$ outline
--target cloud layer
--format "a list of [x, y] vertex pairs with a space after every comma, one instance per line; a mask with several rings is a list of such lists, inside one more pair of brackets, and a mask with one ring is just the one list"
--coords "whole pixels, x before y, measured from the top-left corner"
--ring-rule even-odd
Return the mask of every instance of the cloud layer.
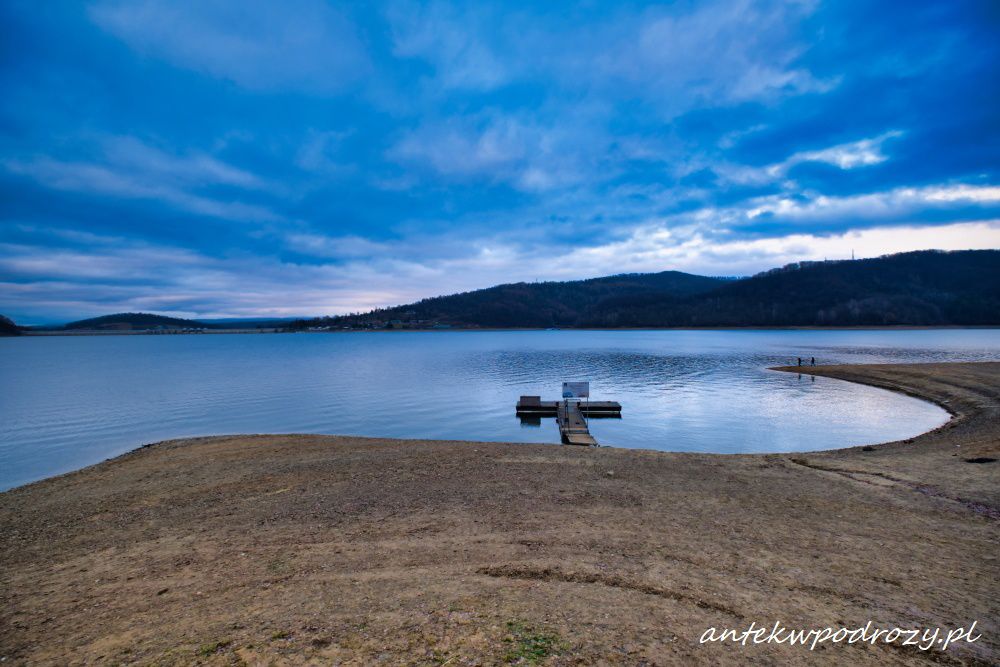
[[1000, 79], [996, 13], [987, 2], [937, 3], [898, 9], [874, 3], [716, 1], [662, 5], [616, 3], [525, 9], [501, 3], [393, 3], [378, 7], [304, 0], [293, 3], [97, 0], [85, 6], [6, 2], [0, 12], [8, 37], [0, 58], [0, 311], [26, 323], [136, 309], [200, 317], [324, 314], [358, 310], [507, 281], [577, 278], [623, 271], [679, 270], [737, 276], [791, 261], [929, 248], [1000, 247], [1000, 92], [983, 82]]

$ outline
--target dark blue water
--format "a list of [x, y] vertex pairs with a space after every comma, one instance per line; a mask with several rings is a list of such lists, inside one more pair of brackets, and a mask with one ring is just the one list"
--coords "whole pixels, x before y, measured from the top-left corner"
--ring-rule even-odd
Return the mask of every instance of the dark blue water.
[[617, 400], [623, 404], [622, 420], [592, 420], [592, 431], [602, 444], [679, 451], [720, 452], [780, 452], [841, 447], [909, 437], [939, 425], [948, 417], [940, 408], [905, 396], [840, 381], [768, 371], [767, 366], [791, 363], [796, 356], [816, 356], [820, 363], [933, 361], [1000, 359], [1000, 330], [918, 330], [910, 331], [542, 331], [67, 337], [0, 338], [0, 489], [86, 466], [151, 441], [202, 434], [297, 432], [556, 443], [559, 435], [552, 419], [533, 427], [520, 424], [513, 407], [520, 393], [556, 398], [563, 380], [591, 380], [593, 400]]

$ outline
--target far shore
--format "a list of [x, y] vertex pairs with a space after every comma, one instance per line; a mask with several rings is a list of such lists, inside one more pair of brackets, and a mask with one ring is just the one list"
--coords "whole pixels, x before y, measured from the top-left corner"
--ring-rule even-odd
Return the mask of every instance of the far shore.
[[[411, 664], [415, 665], [576, 664], [998, 664], [1000, 655], [1000, 362], [786, 367], [777, 370], [827, 376], [904, 392], [944, 406], [954, 417], [938, 429], [906, 441], [822, 452], [756, 455], [714, 455], [564, 446], [296, 435], [237, 435], [161, 442], [79, 471], [0, 493], [0, 656], [8, 664]], [[708, 627], [744, 629], [751, 624], [796, 628], [863, 627], [948, 630], [976, 622], [978, 640], [927, 651], [898, 644], [827, 644], [812, 652], [800, 645], [699, 643]]]
[[302, 334], [378, 333], [424, 332], [428, 333], [522, 331], [793, 331], [797, 330], [812, 331], [876, 331], [1000, 329], [1000, 324], [992, 325], [895, 325], [839, 326], [794, 325], [784, 326], [729, 326], [707, 327], [552, 327], [508, 327], [504, 328], [452, 326], [441, 328], [379, 328], [367, 329], [361, 328], [320, 330], [277, 328], [243, 329], [209, 329], [197, 331], [170, 330], [24, 330], [20, 335], [29, 337], [82, 336], [101, 336], [237, 334], [290, 333]]

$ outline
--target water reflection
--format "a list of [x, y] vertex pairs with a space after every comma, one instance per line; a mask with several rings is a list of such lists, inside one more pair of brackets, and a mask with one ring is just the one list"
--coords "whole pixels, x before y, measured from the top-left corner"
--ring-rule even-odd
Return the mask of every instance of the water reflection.
[[245, 335], [100, 337], [0, 339], [0, 488], [93, 463], [146, 442], [197, 434], [263, 432], [319, 432], [393, 437], [559, 442], [553, 421], [523, 422], [514, 417], [514, 404], [521, 393], [556, 399], [562, 379], [590, 379], [594, 400], [616, 400], [623, 404], [622, 420], [592, 420], [590, 429], [602, 443], [628, 447], [720, 452], [786, 451], [837, 447], [907, 437], [936, 426], [946, 417], [943, 411], [911, 398], [827, 379], [772, 372], [765, 368], [816, 356], [819, 364], [1000, 359], [1000, 336], [996, 330], [949, 331], [664, 331], [450, 332], [249, 336]]

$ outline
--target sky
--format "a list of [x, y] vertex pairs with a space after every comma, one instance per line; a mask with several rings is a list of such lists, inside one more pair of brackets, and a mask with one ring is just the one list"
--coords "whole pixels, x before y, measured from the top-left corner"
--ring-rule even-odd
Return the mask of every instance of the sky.
[[619, 273], [677, 270], [708, 275], [746, 275], [794, 261], [872, 256], [916, 249], [1000, 248], [1000, 6], [994, 0], [934, 2], [614, 2], [336, 3], [319, 0], [98, 0], [0, 1], [0, 312], [28, 325], [127, 311], [147, 311], [186, 317], [275, 317], [339, 314], [507, 282], [574, 279]]

